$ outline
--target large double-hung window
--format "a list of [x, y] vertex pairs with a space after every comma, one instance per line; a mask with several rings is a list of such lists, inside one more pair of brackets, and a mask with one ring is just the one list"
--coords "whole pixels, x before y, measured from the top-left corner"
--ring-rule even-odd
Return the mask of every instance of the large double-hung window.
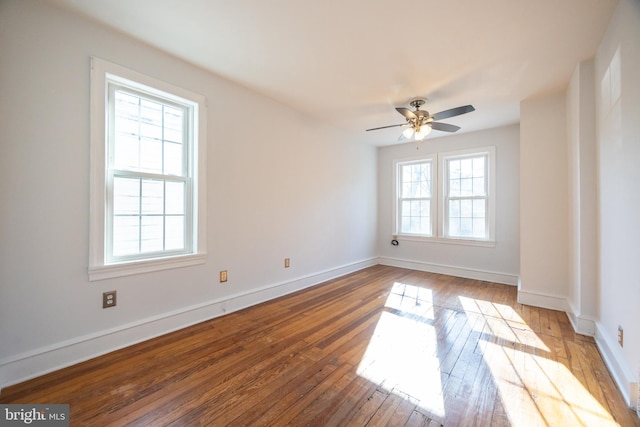
[[444, 220], [443, 235], [450, 238], [487, 240], [489, 228], [488, 221], [488, 204], [489, 200], [488, 181], [488, 175], [489, 158], [488, 153], [477, 153], [465, 155], [445, 157], [442, 162], [444, 169], [444, 183], [443, 196]]
[[466, 242], [479, 244], [495, 242], [495, 146], [461, 151], [437, 153], [419, 158], [396, 162], [396, 181], [395, 236], [409, 238], [427, 238], [431, 240]]
[[89, 273], [92, 280], [194, 264], [204, 261], [204, 172], [204, 114], [205, 106], [203, 97], [99, 59], [92, 58], [92, 83], [91, 248]]
[[156, 255], [180, 254], [191, 250], [192, 210], [191, 198], [193, 179], [189, 171], [189, 137], [190, 107], [115, 84], [109, 84], [109, 115], [113, 118], [109, 123], [109, 153], [107, 179], [108, 214], [107, 219], [107, 253], [109, 261], [130, 260]]

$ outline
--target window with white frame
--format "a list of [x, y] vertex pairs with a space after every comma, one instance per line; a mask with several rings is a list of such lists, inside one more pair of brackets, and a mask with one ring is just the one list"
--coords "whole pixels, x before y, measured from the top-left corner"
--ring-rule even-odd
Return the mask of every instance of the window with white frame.
[[205, 104], [202, 96], [96, 58], [92, 58], [91, 161], [91, 222], [90, 279], [94, 280], [201, 263], [205, 252], [204, 225], [205, 142]]
[[488, 236], [488, 203], [489, 199], [488, 184], [488, 166], [489, 162], [488, 153], [453, 156], [444, 156], [443, 161], [443, 207], [444, 211], [443, 220], [443, 237], [463, 239], [486, 240]]
[[453, 242], [490, 243], [494, 241], [495, 225], [495, 146], [451, 152], [436, 153], [426, 157], [396, 162], [396, 195], [395, 226], [396, 234], [400, 237], [414, 237]]
[[433, 163], [432, 159], [426, 159], [421, 161], [400, 163], [398, 166], [398, 190], [399, 196], [397, 201], [398, 223], [398, 229], [401, 234], [429, 236], [433, 235], [432, 206]]

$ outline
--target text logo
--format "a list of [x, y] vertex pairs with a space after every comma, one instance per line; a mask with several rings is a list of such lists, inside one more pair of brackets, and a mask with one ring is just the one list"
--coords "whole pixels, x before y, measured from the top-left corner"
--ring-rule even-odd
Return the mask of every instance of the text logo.
[[18, 426], [59, 427], [69, 427], [69, 404], [0, 404], [0, 426]]

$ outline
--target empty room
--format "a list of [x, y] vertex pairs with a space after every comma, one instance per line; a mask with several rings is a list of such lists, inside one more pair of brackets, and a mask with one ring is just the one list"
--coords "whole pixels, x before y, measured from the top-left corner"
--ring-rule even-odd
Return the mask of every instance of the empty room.
[[191, 425], [222, 426], [640, 426], [640, 136], [640, 0], [448, 1], [348, 1], [0, 0], [0, 425], [142, 426]]

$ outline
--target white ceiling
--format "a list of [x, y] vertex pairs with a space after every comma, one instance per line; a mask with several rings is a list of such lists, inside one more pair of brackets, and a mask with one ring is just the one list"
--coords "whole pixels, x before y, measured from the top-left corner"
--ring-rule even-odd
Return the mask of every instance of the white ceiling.
[[[394, 144], [401, 131], [397, 128], [364, 133], [368, 128], [405, 122], [393, 107], [407, 106], [410, 99], [419, 96], [430, 98], [424, 108], [432, 113], [466, 104], [474, 104], [476, 112], [442, 121], [464, 127], [459, 133], [519, 122], [519, 102], [526, 98], [559, 90], [565, 87], [577, 63], [593, 55], [606, 28], [617, 0], [291, 0], [49, 0], [54, 3], [78, 12], [316, 118], [340, 127], [351, 138], [379, 145]], [[429, 138], [447, 135], [435, 130]]]

